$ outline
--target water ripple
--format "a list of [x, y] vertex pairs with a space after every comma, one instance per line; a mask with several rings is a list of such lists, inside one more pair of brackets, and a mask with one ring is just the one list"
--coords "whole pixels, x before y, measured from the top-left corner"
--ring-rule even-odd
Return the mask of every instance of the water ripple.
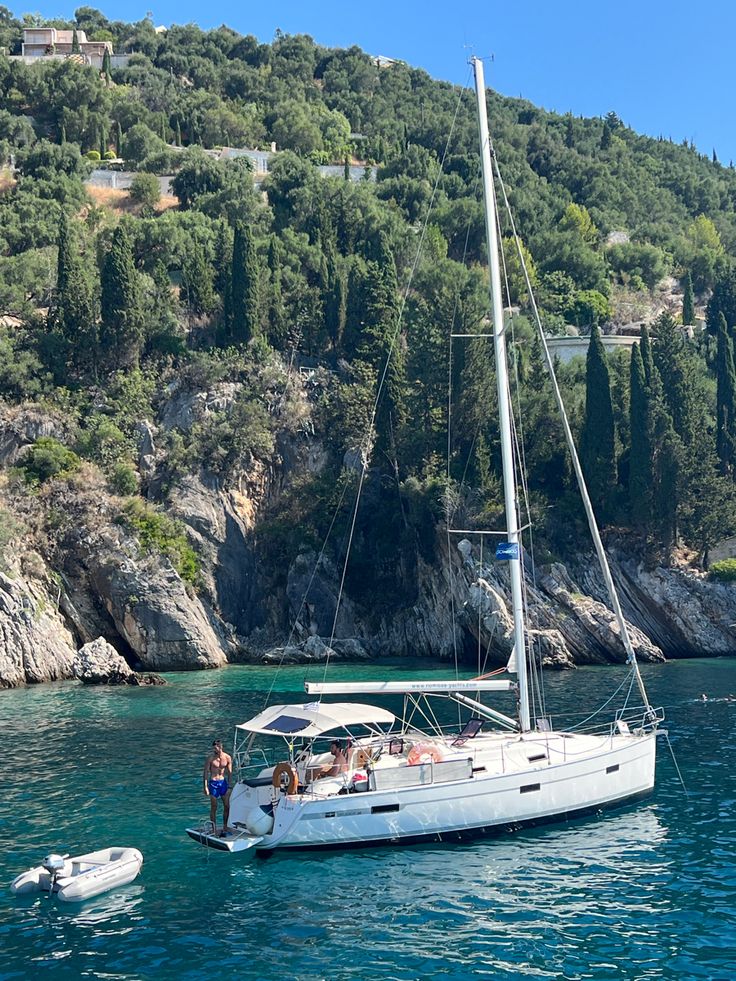
[[[466, 978], [661, 981], [731, 979], [736, 915], [736, 779], [727, 763], [736, 744], [734, 703], [699, 700], [699, 694], [736, 691], [736, 665], [729, 661], [644, 667], [653, 698], [667, 708], [671, 735], [691, 796], [682, 795], [670, 759], [661, 751], [656, 794], [646, 805], [592, 820], [475, 843], [324, 854], [276, 855], [267, 860], [219, 855], [198, 848], [181, 835], [185, 823], [205, 810], [198, 777], [214, 732], [228, 739], [232, 725], [261, 708], [272, 677], [269, 669], [233, 668], [223, 672], [172, 676], [166, 688], [90, 690], [68, 683], [0, 693], [0, 720], [10, 763], [0, 813], [0, 880], [7, 881], [51, 850], [75, 853], [108, 844], [135, 845], [145, 853], [143, 872], [134, 884], [76, 907], [43, 897], [15, 900], [5, 891], [0, 902], [0, 981], [44, 973], [51, 978], [155, 978], [198, 981], [216, 974], [253, 981], [294, 978], [300, 981], [405, 981]], [[580, 691], [571, 692], [569, 676], [548, 680], [548, 696], [573, 711]], [[574, 680], [596, 698], [610, 683], [611, 672], [580, 670]], [[301, 689], [304, 668], [286, 670], [278, 683], [287, 698]]]

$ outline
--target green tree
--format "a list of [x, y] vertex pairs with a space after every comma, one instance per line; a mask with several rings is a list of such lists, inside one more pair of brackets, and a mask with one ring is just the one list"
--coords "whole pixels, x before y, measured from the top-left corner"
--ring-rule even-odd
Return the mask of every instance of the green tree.
[[716, 448], [723, 475], [732, 474], [736, 457], [736, 370], [734, 366], [733, 342], [728, 330], [724, 315], [720, 313], [719, 318], [719, 328], [717, 338], [716, 379], [717, 383], [716, 414]]
[[215, 306], [214, 279], [214, 270], [207, 258], [203, 248], [198, 242], [194, 241], [185, 253], [182, 265], [181, 287], [184, 301], [190, 313], [198, 315], [211, 313]]
[[700, 293], [712, 286], [725, 267], [725, 250], [719, 233], [712, 219], [700, 213], [686, 229], [684, 249], [682, 255], [683, 262], [690, 271], [694, 289]]
[[54, 299], [49, 311], [49, 325], [58, 331], [66, 342], [72, 363], [79, 368], [89, 368], [93, 367], [97, 341], [97, 326], [95, 317], [92, 284], [81, 260], [78, 244], [69, 220], [66, 216], [62, 216], [58, 238], [57, 283]]
[[630, 373], [630, 423], [631, 441], [629, 461], [629, 492], [632, 518], [635, 526], [646, 533], [651, 524], [652, 514], [652, 497], [654, 482], [653, 438], [651, 392], [647, 384], [643, 362], [638, 344], [634, 344], [632, 350]]
[[683, 285], [683, 296], [682, 319], [683, 325], [693, 325], [695, 321], [694, 296], [692, 280], [689, 270], [686, 274]]
[[657, 413], [654, 431], [654, 442], [657, 448], [653, 507], [655, 531], [664, 559], [668, 561], [678, 536], [678, 516], [681, 492], [681, 469], [683, 453], [682, 444], [673, 427], [671, 418], [665, 410]]
[[580, 446], [581, 462], [594, 508], [603, 520], [608, 520], [612, 513], [612, 497], [616, 479], [615, 436], [609, 372], [599, 329], [595, 325], [591, 332], [586, 364], [586, 390], [585, 413]]
[[281, 350], [286, 338], [286, 313], [282, 285], [282, 250], [277, 235], [272, 235], [269, 243], [268, 262], [270, 277], [268, 300], [268, 339], [274, 347]]
[[72, 44], [71, 51], [76, 54], [80, 53], [80, 47], [76, 27], [73, 31], [72, 40]]
[[133, 178], [130, 189], [130, 196], [132, 200], [151, 211], [159, 201], [161, 196], [160, 189], [160, 184], [158, 178], [153, 174], [142, 172], [136, 174]]
[[143, 340], [143, 328], [140, 289], [138, 274], [134, 266], [130, 238], [124, 224], [120, 224], [113, 233], [111, 246], [104, 259], [101, 276], [101, 309], [102, 317], [100, 347], [104, 363], [110, 368], [123, 368], [137, 365]]
[[664, 399], [676, 433], [685, 446], [692, 446], [698, 425], [696, 406], [696, 388], [695, 377], [697, 370], [692, 353], [688, 350], [685, 337], [671, 315], [664, 313], [652, 324], [655, 340], [653, 356], [661, 378]]
[[718, 278], [715, 284], [712, 295], [707, 308], [707, 323], [709, 331], [716, 335], [719, 328], [721, 314], [723, 315], [728, 326], [732, 331], [736, 330], [736, 266]]
[[645, 378], [645, 382], [648, 388], [652, 389], [654, 382], [654, 365], [650, 335], [647, 326], [643, 325], [641, 331], [640, 351], [641, 355]]
[[609, 149], [612, 143], [612, 129], [607, 119], [604, 121], [600, 144], [600, 149], [605, 150]]
[[239, 223], [236, 227], [234, 235], [231, 284], [232, 296], [232, 315], [230, 327], [230, 336], [238, 343], [246, 343], [260, 334], [260, 281], [258, 259], [252, 232], [250, 227]]
[[574, 135], [573, 118], [571, 113], [566, 114], [565, 142], [565, 146], [569, 149], [573, 149], [575, 144]]
[[576, 232], [587, 245], [595, 245], [598, 239], [599, 233], [587, 209], [581, 205], [569, 203], [560, 222], [560, 230], [565, 231]]
[[103, 56], [102, 71], [107, 81], [108, 85], [111, 77], [111, 64], [110, 51], [106, 46]]

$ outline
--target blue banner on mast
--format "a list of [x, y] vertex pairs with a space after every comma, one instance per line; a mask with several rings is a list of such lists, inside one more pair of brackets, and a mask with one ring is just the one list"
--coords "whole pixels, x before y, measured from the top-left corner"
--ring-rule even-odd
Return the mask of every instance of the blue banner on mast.
[[496, 560], [510, 560], [519, 558], [519, 547], [518, 543], [502, 542], [497, 545], [495, 554]]

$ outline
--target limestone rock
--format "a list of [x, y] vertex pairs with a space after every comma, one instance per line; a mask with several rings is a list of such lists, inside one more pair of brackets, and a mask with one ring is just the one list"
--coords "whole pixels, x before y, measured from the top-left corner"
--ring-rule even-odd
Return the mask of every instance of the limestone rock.
[[201, 602], [195, 594], [188, 593], [184, 583], [175, 571], [161, 563], [124, 560], [109, 554], [93, 561], [90, 569], [91, 581], [120, 634], [133, 650], [144, 668], [152, 670], [186, 670], [219, 667], [226, 663], [225, 653]]
[[78, 651], [73, 665], [75, 677], [87, 684], [126, 684], [135, 674], [123, 657], [104, 638], [100, 637], [95, 640], [87, 643]]
[[123, 657], [104, 638], [100, 637], [95, 640], [87, 643], [78, 652], [73, 666], [75, 676], [85, 684], [94, 685], [162, 685], [166, 682], [156, 674], [141, 674], [133, 671]]
[[52, 680], [59, 680], [72, 677], [75, 648], [73, 639], [49, 594], [40, 583], [0, 573], [0, 687], [8, 688]]

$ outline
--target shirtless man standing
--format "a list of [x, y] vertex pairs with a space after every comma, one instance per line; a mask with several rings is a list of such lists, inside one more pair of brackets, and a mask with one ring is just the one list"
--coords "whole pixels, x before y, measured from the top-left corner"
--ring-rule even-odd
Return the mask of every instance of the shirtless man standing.
[[213, 828], [213, 833], [216, 829], [217, 800], [223, 798], [223, 828], [221, 833], [222, 837], [228, 833], [229, 803], [230, 797], [229, 782], [232, 778], [232, 758], [223, 751], [221, 740], [217, 739], [212, 743], [212, 751], [205, 763], [203, 775], [204, 794], [210, 797], [210, 818]]

